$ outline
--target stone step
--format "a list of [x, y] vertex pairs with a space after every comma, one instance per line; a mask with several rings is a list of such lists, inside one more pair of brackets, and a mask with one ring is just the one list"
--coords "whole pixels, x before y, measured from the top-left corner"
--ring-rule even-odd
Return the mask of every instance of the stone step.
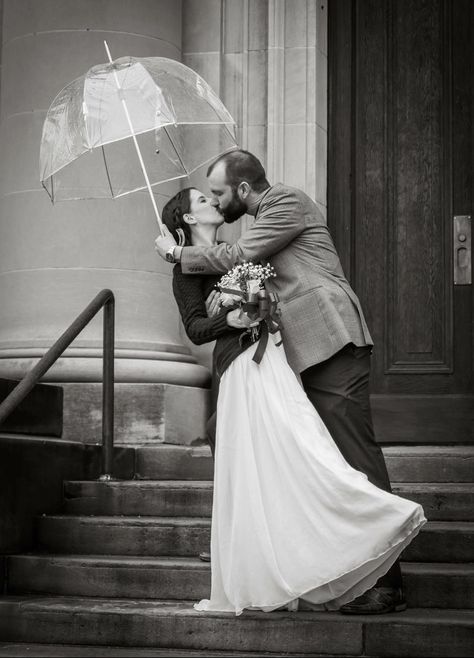
[[[64, 511], [69, 514], [106, 515], [178, 516], [210, 516], [212, 511], [212, 482], [208, 481], [129, 480], [104, 482], [98, 481], [74, 481], [64, 482]], [[468, 483], [397, 483], [393, 485], [394, 493], [422, 504], [426, 517], [430, 520], [474, 520], [474, 484]]]
[[[132, 517], [45, 515], [38, 518], [38, 538], [40, 548], [53, 553], [72, 554], [175, 556], [197, 556], [200, 551], [209, 549], [211, 520], [209, 517]], [[428, 522], [418, 535], [402, 554], [405, 561], [429, 562], [474, 562], [474, 523], [464, 522]]]
[[5, 642], [18, 642], [129, 646], [218, 651], [263, 652], [326, 654], [330, 656], [427, 657], [471, 657], [474, 644], [474, 616], [471, 610], [412, 609], [394, 614], [357, 617], [325, 612], [245, 612], [240, 617], [227, 613], [198, 613], [190, 604], [166, 601], [116, 600], [63, 597], [6, 596], [0, 599], [0, 639]]
[[453, 563], [474, 562], [474, 523], [466, 522], [428, 522], [409, 546], [403, 551], [403, 560], [417, 562], [449, 562]]
[[[210, 590], [210, 565], [195, 558], [168, 558], [101, 556], [25, 555], [9, 556], [7, 563], [9, 593], [36, 593], [75, 596], [154, 599], [197, 600], [208, 597]], [[474, 608], [474, 564], [402, 563], [407, 602], [410, 607], [423, 607], [467, 609]]]
[[209, 550], [211, 518], [138, 517], [84, 516], [47, 515], [38, 518], [38, 539], [39, 547], [55, 553], [147, 556], [197, 556], [202, 550]]
[[144, 446], [136, 449], [135, 458], [135, 473], [137, 479], [166, 480], [213, 480], [214, 465], [209, 447], [205, 446], [194, 447], [163, 444], [159, 446]]
[[412, 608], [422, 607], [427, 608], [474, 608], [474, 564], [462, 564], [401, 562], [405, 594], [408, 604]]
[[[270, 657], [267, 652], [211, 651], [206, 649], [202, 650], [159, 648], [79, 645], [16, 643], [0, 643], [0, 658], [25, 658], [25, 656], [31, 656], [39, 658], [178, 658], [282, 658], [287, 657], [289, 653], [272, 653]], [[308, 654], [292, 653], [291, 658], [308, 658]], [[323, 658], [328, 658], [328, 654], [316, 654], [312, 653], [310, 657]]]
[[[424, 445], [422, 446], [393, 446], [383, 447], [391, 482], [465, 482], [474, 483], [474, 446], [454, 446]], [[210, 451], [207, 446], [192, 447], [186, 446], [162, 445], [150, 447], [141, 447], [136, 449], [136, 477], [140, 479], [163, 480], [213, 480], [213, 463]]]
[[169, 558], [108, 556], [44, 555], [10, 555], [7, 564], [8, 582], [7, 586], [9, 593], [20, 593], [25, 592], [71, 596], [187, 600], [199, 600], [209, 595], [211, 578], [210, 565], [196, 558]]
[[446, 483], [442, 482], [432, 483], [397, 483], [392, 485], [393, 493], [418, 503], [422, 505], [427, 519], [433, 521], [474, 521], [474, 483]]
[[64, 483], [64, 511], [69, 514], [118, 515], [163, 516], [181, 516], [194, 517], [211, 516], [212, 508], [212, 494], [213, 488], [212, 481], [186, 481], [166, 480], [162, 481], [144, 480], [132, 480], [130, 481], [111, 481], [107, 482], [95, 481], [70, 481]]
[[391, 482], [447, 482], [458, 483], [463, 482], [474, 483], [474, 445], [456, 446], [444, 446], [429, 445], [425, 446], [392, 446], [382, 448], [385, 457]]

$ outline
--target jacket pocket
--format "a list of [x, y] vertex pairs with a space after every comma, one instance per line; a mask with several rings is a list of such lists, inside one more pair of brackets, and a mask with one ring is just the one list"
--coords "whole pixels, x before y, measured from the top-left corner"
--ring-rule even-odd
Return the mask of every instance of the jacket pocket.
[[290, 297], [283, 300], [282, 301], [283, 304], [290, 304], [296, 300], [306, 295], [308, 295], [319, 289], [320, 289], [324, 286], [321, 284], [318, 285], [310, 288], [302, 290], [294, 294]]

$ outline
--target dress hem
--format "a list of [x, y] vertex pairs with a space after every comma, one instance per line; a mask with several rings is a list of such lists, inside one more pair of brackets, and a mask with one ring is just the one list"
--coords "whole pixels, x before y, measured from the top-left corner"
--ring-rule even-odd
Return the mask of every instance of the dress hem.
[[[411, 522], [403, 535], [397, 541], [390, 544], [387, 549], [332, 579], [306, 589], [302, 592], [280, 602], [261, 605], [246, 605], [237, 609], [210, 609], [198, 607], [204, 603], [210, 603], [209, 598], [192, 605], [197, 612], [227, 612], [240, 616], [244, 610], [251, 610], [269, 612], [285, 607], [297, 599], [303, 599], [309, 592], [334, 582], [369, 563], [379, 559], [394, 549], [393, 559], [378, 572], [375, 577], [370, 578], [371, 574], [367, 575], [363, 588], [360, 587], [351, 592], [355, 584], [338, 597], [315, 603], [308, 601], [311, 605], [319, 606], [323, 609], [336, 611], [342, 606], [352, 601], [373, 587], [377, 581], [387, 573], [407, 545], [407, 540], [412, 541], [427, 521], [423, 514], [423, 518], [418, 517]], [[330, 602], [337, 600], [338, 604], [333, 607], [326, 607]], [[346, 596], [350, 590], [350, 595]]]

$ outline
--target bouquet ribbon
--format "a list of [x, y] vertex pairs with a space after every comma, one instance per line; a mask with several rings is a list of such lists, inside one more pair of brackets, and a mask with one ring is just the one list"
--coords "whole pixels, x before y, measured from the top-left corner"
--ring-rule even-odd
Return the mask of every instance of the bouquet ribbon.
[[[258, 364], [261, 362], [268, 343], [269, 334], [275, 334], [280, 330], [278, 307], [278, 296], [265, 290], [260, 290], [256, 293], [251, 293], [247, 295], [241, 307], [250, 319], [255, 321], [259, 320], [261, 323], [260, 337], [256, 338], [252, 338], [254, 342], [258, 339], [258, 344], [254, 354], [252, 360]], [[280, 345], [282, 341], [281, 339], [275, 344]]]

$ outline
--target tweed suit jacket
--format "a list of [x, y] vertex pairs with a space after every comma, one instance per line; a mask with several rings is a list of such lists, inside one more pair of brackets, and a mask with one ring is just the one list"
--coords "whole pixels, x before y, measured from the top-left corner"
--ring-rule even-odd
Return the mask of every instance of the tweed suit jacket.
[[260, 203], [254, 223], [234, 245], [224, 243], [211, 247], [184, 247], [181, 256], [182, 273], [225, 273], [236, 264], [245, 261], [269, 263], [275, 268], [277, 277], [266, 282], [269, 290], [277, 293], [280, 299], [282, 334], [287, 359], [294, 371], [298, 373], [329, 358], [349, 343], [361, 346], [373, 344], [358, 298], [346, 279], [324, 219], [316, 205], [303, 191], [278, 183], [269, 188]]

